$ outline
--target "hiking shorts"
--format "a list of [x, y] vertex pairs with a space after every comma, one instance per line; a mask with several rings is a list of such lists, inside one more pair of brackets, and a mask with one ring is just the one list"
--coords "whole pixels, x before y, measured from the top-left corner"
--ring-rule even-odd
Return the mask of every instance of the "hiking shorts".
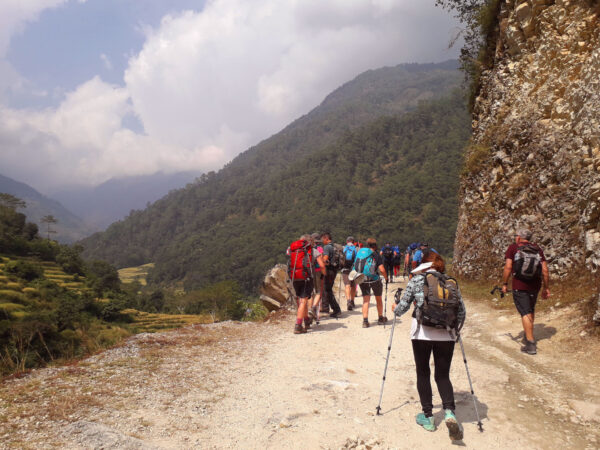
[[535, 306], [537, 301], [538, 291], [533, 291], [513, 290], [513, 298], [516, 308], [522, 317], [523, 316], [535, 313]]
[[349, 286], [347, 285], [354, 286], [354, 282], [349, 279], [349, 271], [347, 272], [342, 271], [342, 278], [344, 286]]
[[313, 293], [313, 283], [311, 278], [306, 280], [294, 280], [293, 284], [297, 298], [310, 298]]
[[359, 285], [363, 296], [367, 295], [371, 295], [371, 290], [374, 296], [382, 296], [383, 290], [383, 283], [380, 279], [374, 282], [364, 282]]

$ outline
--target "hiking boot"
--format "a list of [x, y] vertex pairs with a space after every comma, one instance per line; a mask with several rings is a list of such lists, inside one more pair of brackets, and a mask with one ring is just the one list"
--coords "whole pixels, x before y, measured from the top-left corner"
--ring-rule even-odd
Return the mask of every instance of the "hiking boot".
[[347, 309], [348, 311], [352, 311], [354, 309], [354, 305], [355, 306], [353, 301], [348, 301], [347, 304]]
[[309, 319], [304, 319], [304, 325], [306, 330], [310, 329], [311, 325], [313, 321], [310, 317]]
[[302, 324], [296, 324], [294, 330], [294, 334], [302, 334], [307, 332], [306, 329], [303, 328]]
[[521, 351], [528, 354], [533, 355], [537, 353], [536, 343], [527, 340], [525, 346], [521, 347]]
[[388, 320], [387, 317], [383, 316], [380, 316], [378, 319], [378, 323], [379, 325], [387, 323]]
[[436, 426], [435, 425], [433, 416], [429, 417], [426, 417], [424, 413], [419, 413], [416, 417], [416, 422], [417, 424], [422, 426], [425, 430], [430, 431], [432, 432], [436, 430]]
[[310, 319], [314, 320], [318, 317], [317, 316], [316, 308], [313, 307], [308, 310], [308, 315]]
[[363, 322], [362, 327], [365, 328], [369, 328], [370, 325], [367, 319], [364, 319]]
[[329, 316], [333, 318], [337, 318], [336, 319], [340, 318], [342, 314], [341, 311], [336, 311], [338, 312], [332, 312]]
[[448, 429], [450, 439], [453, 441], [458, 441], [463, 439], [463, 428], [458, 422], [454, 413], [452, 410], [447, 409], [445, 412], [445, 422]]

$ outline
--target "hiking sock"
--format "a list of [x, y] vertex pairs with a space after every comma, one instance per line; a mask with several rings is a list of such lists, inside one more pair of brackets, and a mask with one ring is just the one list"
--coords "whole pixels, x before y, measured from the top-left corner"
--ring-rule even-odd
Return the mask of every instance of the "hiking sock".
[[299, 318], [301, 319], [296, 319], [296, 325], [302, 325], [303, 319]]

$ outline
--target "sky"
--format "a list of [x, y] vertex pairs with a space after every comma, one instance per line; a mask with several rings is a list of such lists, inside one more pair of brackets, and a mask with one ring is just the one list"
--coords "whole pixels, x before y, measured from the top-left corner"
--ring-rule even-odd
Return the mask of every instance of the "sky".
[[206, 171], [219, 169], [239, 153], [282, 129], [289, 123], [317, 106], [331, 91], [366, 70], [408, 62], [438, 62], [457, 57], [458, 46], [448, 50], [448, 43], [459, 28], [455, 19], [428, 0], [0, 0], [0, 173], [47, 192], [71, 185], [97, 185], [113, 177], [190, 170]]

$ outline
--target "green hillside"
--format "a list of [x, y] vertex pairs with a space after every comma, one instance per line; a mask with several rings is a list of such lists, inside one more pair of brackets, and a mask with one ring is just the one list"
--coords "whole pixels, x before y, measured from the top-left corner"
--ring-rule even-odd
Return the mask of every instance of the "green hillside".
[[12, 195], [25, 201], [26, 205], [23, 211], [26, 215], [28, 220], [38, 225], [40, 230], [43, 232], [47, 230], [42, 221], [43, 216], [53, 215], [58, 222], [52, 225], [52, 238], [64, 243], [71, 243], [88, 236], [98, 229], [89, 226], [68, 210], [60, 203], [41, 194], [30, 186], [0, 174], [0, 193], [4, 193]]
[[[462, 161], [462, 152], [470, 132], [470, 121], [462, 94], [457, 92], [446, 98], [422, 102], [410, 112], [376, 118], [351, 129], [343, 112], [348, 102], [341, 102], [333, 111], [345, 117], [330, 120], [327, 133], [322, 133], [329, 116], [320, 110], [321, 122], [309, 116], [300, 120], [305, 122], [315, 120], [312, 126], [303, 127], [296, 123], [237, 158], [220, 172], [205, 175], [198, 184], [174, 192], [142, 211], [134, 212], [126, 219], [83, 241], [86, 256], [105, 259], [121, 267], [154, 262], [156, 267], [149, 272], [149, 282], [170, 284], [183, 281], [185, 289], [201, 287], [220, 280], [235, 279], [248, 291], [254, 291], [267, 267], [284, 260], [284, 252], [289, 242], [303, 232], [329, 229], [339, 241], [349, 233], [365, 238], [370, 235], [399, 242], [427, 239], [442, 252], [451, 252], [456, 224], [458, 178]], [[453, 72], [450, 80], [458, 84], [461, 76]], [[315, 135], [322, 136], [323, 145], [317, 145]], [[331, 96], [320, 108], [332, 101]], [[424, 71], [419, 78], [428, 78]]]

